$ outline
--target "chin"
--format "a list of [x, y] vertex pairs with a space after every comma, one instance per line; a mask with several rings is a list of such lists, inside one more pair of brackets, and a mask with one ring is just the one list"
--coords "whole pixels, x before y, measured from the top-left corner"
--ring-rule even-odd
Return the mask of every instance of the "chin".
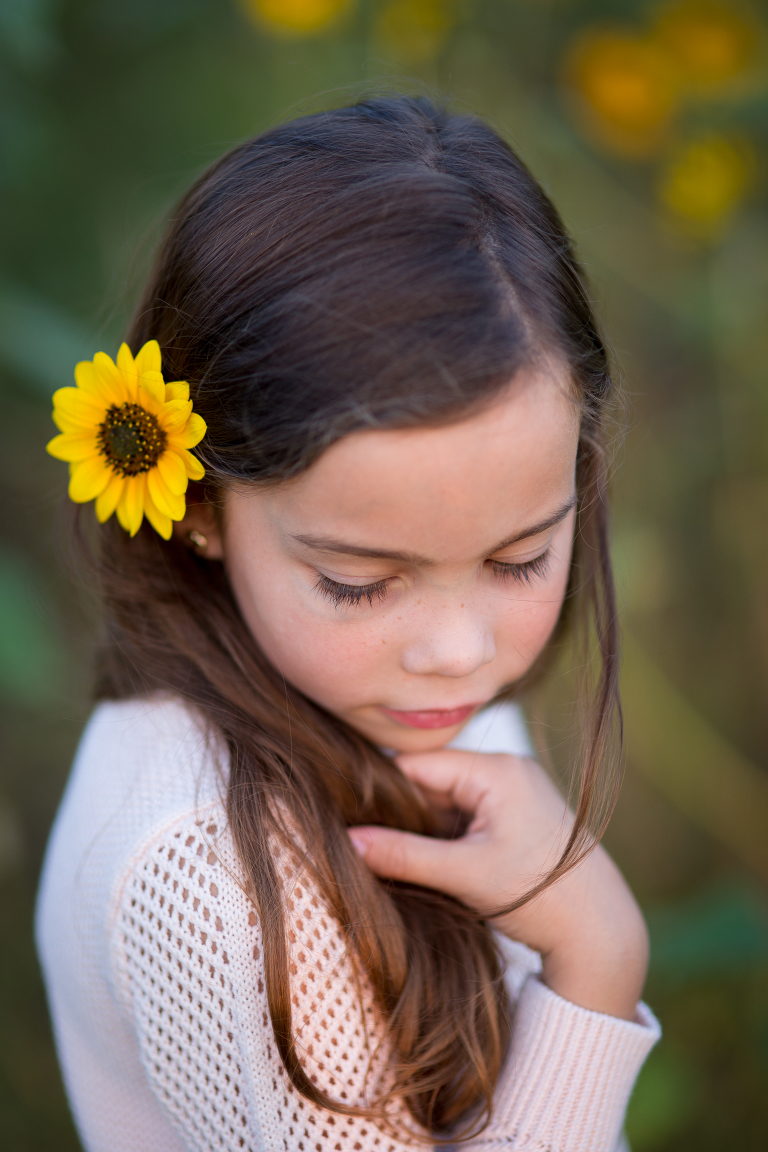
[[465, 725], [461, 724], [449, 728], [437, 729], [405, 729], [398, 727], [391, 735], [375, 742], [398, 753], [412, 753], [436, 751], [442, 749], [456, 737]]

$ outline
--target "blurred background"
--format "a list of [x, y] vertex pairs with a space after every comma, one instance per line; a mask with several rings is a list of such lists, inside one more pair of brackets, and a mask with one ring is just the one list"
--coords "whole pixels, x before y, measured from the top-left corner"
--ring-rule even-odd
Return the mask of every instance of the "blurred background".
[[78, 1148], [62, 1091], [31, 936], [33, 899], [45, 841], [88, 706], [93, 623], [87, 595], [65, 576], [55, 525], [66, 469], [46, 455], [52, 390], [70, 382], [74, 363], [102, 349], [114, 355], [168, 207], [196, 174], [234, 143], [280, 120], [392, 85], [436, 93], [485, 116], [514, 145], [550, 193], [574, 233], [630, 397], [630, 419], [616, 474], [616, 558], [624, 623], [628, 765], [609, 842], [649, 915], [653, 952], [647, 998], [664, 1022], [665, 1036], [643, 1071], [630, 1107], [628, 1131], [635, 1152], [763, 1152], [768, 1146], [768, 541], [768, 11], [758, 4], [598, 0], [3, 0], [0, 4], [0, 480], [0, 887], [0, 1129], [7, 1152]]

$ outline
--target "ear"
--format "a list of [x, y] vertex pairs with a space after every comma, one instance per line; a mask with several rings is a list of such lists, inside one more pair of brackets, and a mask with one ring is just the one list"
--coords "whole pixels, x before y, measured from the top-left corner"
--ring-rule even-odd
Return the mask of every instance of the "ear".
[[218, 510], [206, 500], [195, 503], [189, 503], [184, 518], [173, 526], [175, 536], [183, 541], [186, 546], [191, 548], [199, 555], [209, 560], [222, 560], [224, 556], [223, 545], [223, 538], [220, 525], [220, 516]]

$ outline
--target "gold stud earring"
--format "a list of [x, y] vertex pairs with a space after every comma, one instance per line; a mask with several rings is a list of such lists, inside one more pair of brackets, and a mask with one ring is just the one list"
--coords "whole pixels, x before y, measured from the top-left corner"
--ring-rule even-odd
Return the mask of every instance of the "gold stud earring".
[[188, 532], [188, 539], [200, 550], [205, 550], [208, 545], [208, 540], [203, 534], [194, 529]]

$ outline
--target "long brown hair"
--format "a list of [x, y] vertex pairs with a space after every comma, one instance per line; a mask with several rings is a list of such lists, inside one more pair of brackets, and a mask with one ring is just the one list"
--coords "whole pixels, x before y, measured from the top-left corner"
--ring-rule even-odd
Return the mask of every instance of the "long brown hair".
[[[562, 621], [590, 620], [598, 651], [598, 671], [581, 758], [575, 829], [561, 861], [539, 888], [570, 868], [604, 827], [614, 790], [617, 642], [606, 520], [605, 411], [613, 392], [607, 359], [570, 240], [551, 203], [513, 151], [487, 125], [416, 98], [377, 98], [285, 124], [232, 150], [202, 177], [178, 206], [128, 339], [134, 352], [152, 337], [160, 342], [165, 379], [185, 379], [209, 430], [199, 449], [208, 474], [200, 498], [214, 499], [230, 482], [279, 483], [305, 470], [330, 444], [352, 431], [447, 423], [491, 401], [521, 367], [545, 351], [567, 363], [581, 403], [582, 428], [577, 465], [578, 521], [571, 577]], [[197, 556], [177, 537], [166, 543], [146, 524], [132, 540], [113, 521], [98, 530], [100, 578], [108, 630], [97, 693], [113, 698], [165, 689], [182, 696], [228, 745], [227, 813], [247, 884], [260, 916], [268, 1002], [278, 1050], [296, 1089], [323, 1107], [349, 1112], [310, 1082], [294, 1047], [282, 904], [269, 844], [295, 830], [306, 846], [308, 864], [370, 982], [388, 1025], [394, 1086], [416, 1120], [438, 1135], [465, 1118], [476, 1128], [486, 1119], [509, 1034], [501, 965], [491, 928], [479, 915], [437, 891], [375, 880], [350, 846], [345, 827], [366, 822], [435, 835], [431, 815], [418, 793], [381, 749], [283, 681], [244, 626], [221, 564]]]

